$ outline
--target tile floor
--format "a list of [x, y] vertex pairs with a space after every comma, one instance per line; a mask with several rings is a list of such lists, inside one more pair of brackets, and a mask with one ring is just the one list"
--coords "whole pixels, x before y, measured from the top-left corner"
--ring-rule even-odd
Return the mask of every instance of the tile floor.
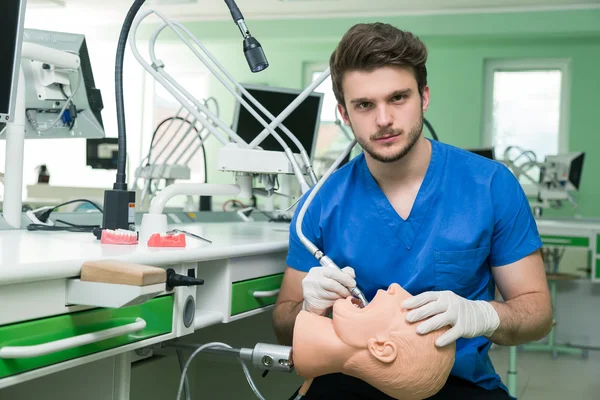
[[[550, 353], [519, 351], [517, 359], [517, 383], [519, 400], [600, 400], [600, 351], [589, 351], [587, 359], [576, 356], [559, 354], [558, 359], [553, 359]], [[506, 384], [509, 357], [509, 351], [507, 347], [493, 347], [490, 352], [490, 356], [498, 373]]]

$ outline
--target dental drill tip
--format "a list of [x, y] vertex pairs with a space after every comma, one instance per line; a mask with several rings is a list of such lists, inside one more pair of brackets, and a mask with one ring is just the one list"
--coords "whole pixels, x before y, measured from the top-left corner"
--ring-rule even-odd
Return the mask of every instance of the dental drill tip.
[[352, 295], [358, 299], [359, 299], [362, 304], [363, 307], [365, 307], [369, 304], [366, 298], [366, 297], [358, 287], [354, 287], [351, 291]]

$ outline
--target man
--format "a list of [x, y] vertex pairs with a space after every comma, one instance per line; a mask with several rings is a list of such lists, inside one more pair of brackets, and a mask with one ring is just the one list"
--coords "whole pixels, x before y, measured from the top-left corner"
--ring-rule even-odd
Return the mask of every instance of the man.
[[[435, 342], [438, 347], [456, 342], [456, 358], [450, 377], [443, 388], [433, 399], [474, 399], [497, 400], [510, 398], [488, 355], [490, 344], [515, 345], [543, 338], [551, 328], [551, 305], [543, 264], [539, 250], [542, 245], [527, 199], [517, 180], [503, 165], [451, 146], [427, 139], [422, 135], [423, 117], [430, 100], [426, 66], [427, 50], [417, 37], [386, 24], [357, 24], [347, 32], [330, 58], [331, 78], [340, 113], [353, 132], [364, 152], [331, 176], [310, 205], [303, 222], [303, 234], [339, 265], [348, 266], [342, 270], [321, 267], [299, 241], [295, 229], [291, 229], [286, 271], [273, 317], [275, 331], [280, 343], [291, 344], [295, 317], [301, 309], [321, 315], [327, 315], [335, 299], [349, 297], [348, 288], [358, 285], [368, 298], [392, 283], [397, 283], [415, 297], [403, 303], [409, 322], [416, 322], [417, 332], [423, 334], [447, 325], [452, 328]], [[344, 375], [332, 374], [314, 379], [305, 399], [390, 399], [365, 383]], [[505, 302], [493, 302], [496, 286]], [[296, 214], [290, 227], [295, 227]]]

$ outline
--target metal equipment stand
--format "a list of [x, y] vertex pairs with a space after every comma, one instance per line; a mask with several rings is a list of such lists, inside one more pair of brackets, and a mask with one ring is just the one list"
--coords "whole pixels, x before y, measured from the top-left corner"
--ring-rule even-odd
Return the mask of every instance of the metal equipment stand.
[[565, 250], [564, 248], [547, 248], [543, 250], [544, 262], [546, 265], [547, 274], [547, 278], [549, 282], [553, 313], [553, 324], [546, 343], [532, 343], [521, 346], [524, 351], [539, 351], [552, 352], [552, 359], [557, 359], [559, 353], [577, 355], [586, 358], [588, 354], [587, 350], [582, 349], [567, 345], [556, 344], [555, 339], [555, 331], [557, 322], [556, 317], [556, 289], [557, 281], [562, 280], [573, 280], [579, 278], [573, 275], [558, 273], [558, 266]]

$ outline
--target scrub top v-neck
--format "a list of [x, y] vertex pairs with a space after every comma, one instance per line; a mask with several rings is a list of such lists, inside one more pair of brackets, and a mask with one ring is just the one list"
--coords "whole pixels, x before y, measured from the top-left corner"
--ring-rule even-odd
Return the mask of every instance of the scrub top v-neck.
[[408, 217], [405, 219], [400, 216], [394, 208], [376, 181], [368, 168], [364, 155], [358, 160], [359, 168], [360, 185], [364, 187], [366, 192], [371, 196], [372, 203], [377, 209], [380, 215], [381, 220], [386, 224], [404, 246], [410, 250], [417, 234], [423, 223], [426, 218], [436, 193], [435, 188], [436, 181], [439, 176], [437, 171], [440, 161], [440, 150], [437, 146], [432, 145], [430, 162]]
[[[432, 148], [430, 163], [410, 213], [405, 220], [400, 217], [369, 171], [364, 154], [358, 156], [334, 173], [325, 183], [308, 208], [302, 226], [304, 235], [341, 267], [350, 266], [355, 270], [357, 284], [370, 300], [379, 289], [385, 289], [392, 283], [397, 283], [413, 295], [432, 290], [450, 290], [463, 297], [473, 300], [493, 300], [495, 291], [491, 268], [504, 266], [525, 257], [541, 247], [541, 241], [526, 196], [513, 174], [502, 164], [437, 141], [430, 141]], [[488, 356], [489, 340], [483, 337], [471, 339], [458, 339], [455, 365], [451, 374], [475, 383], [487, 389], [505, 388], [495, 371]], [[297, 212], [291, 223], [287, 265], [297, 270], [306, 272], [319, 264], [300, 242], [295, 231]], [[306, 194], [297, 207], [298, 211], [306, 199]]]

